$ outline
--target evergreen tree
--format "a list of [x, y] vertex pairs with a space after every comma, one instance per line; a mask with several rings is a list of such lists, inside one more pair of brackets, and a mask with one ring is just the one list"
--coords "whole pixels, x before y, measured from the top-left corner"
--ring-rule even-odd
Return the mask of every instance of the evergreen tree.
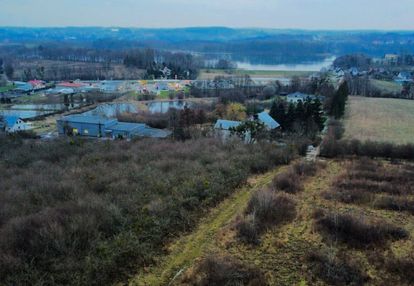
[[344, 116], [345, 111], [346, 101], [347, 101], [349, 92], [347, 83], [345, 80], [339, 87], [337, 91], [334, 95], [332, 99], [331, 109], [329, 115], [334, 116], [336, 120]]
[[326, 119], [325, 118], [323, 115], [323, 106], [320, 100], [318, 99], [317, 99], [312, 103], [313, 117], [314, 121], [317, 125], [320, 131], [322, 131], [324, 128]]
[[293, 126], [294, 121], [295, 123], [296, 113], [296, 109], [294, 104], [292, 103], [290, 103], [288, 107], [288, 111], [286, 115], [286, 124], [285, 122], [286, 127], [285, 128], [290, 131]]
[[280, 100], [278, 101], [274, 101], [270, 110], [269, 115], [277, 121], [282, 127], [284, 130], [286, 127], [286, 113], [285, 104]]

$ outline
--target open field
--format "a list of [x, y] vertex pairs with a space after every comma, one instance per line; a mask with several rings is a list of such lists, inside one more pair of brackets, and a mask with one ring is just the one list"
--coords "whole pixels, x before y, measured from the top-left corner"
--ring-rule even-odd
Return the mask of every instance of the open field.
[[304, 71], [271, 71], [249, 70], [244, 70], [238, 69], [231, 71], [222, 70], [218, 69], [204, 69], [200, 71], [198, 79], [204, 80], [213, 79], [217, 76], [248, 75], [253, 78], [283, 78], [297, 76], [301, 76], [306, 77], [312, 74], [314, 72]]
[[[348, 161], [329, 161], [315, 175], [303, 181], [304, 190], [291, 196], [296, 202], [296, 218], [289, 223], [269, 230], [261, 236], [259, 244], [255, 245], [246, 244], [238, 240], [233, 222], [242, 215], [249, 202], [249, 198], [257, 191], [271, 184], [273, 176], [283, 173], [287, 168], [280, 168], [251, 180], [250, 185], [241, 189], [218, 206], [205, 217], [194, 231], [179, 239], [168, 247], [170, 254], [160, 261], [158, 266], [148, 268], [130, 281], [130, 285], [193, 285], [187, 278], [198, 274], [199, 264], [212, 255], [225, 255], [261, 271], [264, 278], [261, 285], [391, 285], [409, 285], [413, 275], [405, 276], [398, 267], [406, 263], [411, 266], [409, 258], [414, 246], [412, 239], [414, 232], [414, 218], [409, 212], [383, 207], [375, 200], [366, 204], [344, 202], [325, 197], [329, 194], [334, 194], [336, 184], [347, 172], [352, 172], [355, 164]], [[328, 236], [324, 231], [318, 228], [320, 221], [316, 212], [332, 212], [341, 219], [349, 217], [360, 218], [361, 223], [351, 227], [372, 227], [384, 230], [394, 227], [402, 227], [404, 237], [394, 239], [384, 238], [378, 242], [361, 242], [368, 244], [360, 248], [353, 245], [339, 234], [337, 238]], [[378, 171], [390, 170], [389, 177], [395, 179], [405, 172], [412, 172], [409, 165], [392, 166], [387, 163], [379, 163]], [[370, 239], [375, 236], [365, 236], [364, 232], [356, 234], [352, 231], [348, 239], [352, 239], [353, 235]], [[367, 179], [374, 174], [376, 170], [362, 172]], [[224, 277], [232, 278], [235, 273], [226, 274], [226, 270], [222, 270]], [[320, 257], [331, 257], [321, 263]], [[382, 198], [383, 194], [375, 194], [377, 199]], [[221, 271], [213, 268], [214, 275]], [[392, 197], [398, 200], [399, 195]], [[200, 283], [195, 285], [208, 285]]]
[[350, 97], [345, 118], [345, 139], [353, 139], [379, 141], [387, 141], [400, 144], [414, 142], [414, 101], [398, 99], [380, 98]]
[[[351, 172], [359, 164], [346, 161], [328, 161], [326, 167], [321, 169], [314, 176], [304, 180], [304, 190], [292, 196], [297, 203], [297, 214], [295, 219], [288, 224], [271, 229], [262, 235], [258, 245], [247, 245], [238, 240], [233, 223], [244, 211], [252, 195], [257, 191], [271, 184], [273, 176], [283, 173], [286, 167], [277, 169], [250, 181], [250, 185], [243, 188], [227, 199], [208, 214], [194, 231], [182, 237], [168, 247], [170, 254], [160, 261], [158, 266], [148, 268], [130, 281], [130, 285], [194, 285], [186, 282], [189, 276], [197, 275], [197, 265], [212, 254], [218, 254], [233, 258], [243, 264], [259, 269], [265, 278], [266, 285], [387, 285], [387, 283], [398, 283], [395, 285], [409, 285], [411, 276], [406, 277], [393, 267], [393, 263], [411, 263], [409, 254], [414, 246], [411, 238], [414, 233], [414, 218], [409, 212], [396, 210], [380, 204], [384, 194], [375, 194], [377, 199], [365, 204], [345, 202], [326, 197], [335, 193], [335, 185], [347, 172]], [[363, 242], [369, 245], [361, 248], [353, 246], [348, 240], [338, 241], [317, 228], [319, 222], [314, 213], [319, 210], [323, 212], [333, 212], [340, 218], [349, 216], [364, 217], [362, 227], [403, 227], [407, 237], [398, 239], [375, 242]], [[377, 172], [389, 171], [389, 177], [396, 179], [413, 167], [403, 165], [394, 166], [378, 163]], [[322, 268], [318, 268], [318, 261], [308, 261], [315, 252], [322, 256], [329, 252], [332, 257]], [[361, 176], [372, 176], [374, 171], [364, 171]], [[392, 198], [399, 200], [399, 196], [395, 194]], [[369, 167], [377, 164], [368, 162]], [[331, 268], [324, 273], [324, 267]], [[364, 169], [368, 165], [362, 163]], [[371, 249], [375, 243], [376, 247]]]
[[384, 92], [391, 93], [400, 93], [402, 89], [402, 86], [399, 84], [393, 81], [388, 81], [371, 79], [370, 81], [373, 86]]

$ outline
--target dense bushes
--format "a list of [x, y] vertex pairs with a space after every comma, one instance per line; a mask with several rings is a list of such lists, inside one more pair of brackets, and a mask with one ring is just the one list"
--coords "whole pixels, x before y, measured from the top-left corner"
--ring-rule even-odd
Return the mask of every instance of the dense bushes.
[[337, 240], [355, 248], [360, 248], [380, 246], [384, 244], [389, 240], [398, 240], [407, 238], [410, 234], [402, 228], [391, 225], [381, 220], [373, 221], [369, 221], [365, 218], [361, 216], [359, 217], [349, 214], [327, 213], [323, 211], [319, 211], [315, 214], [316, 218], [316, 228], [324, 235], [335, 241]]
[[210, 255], [201, 261], [192, 272], [182, 279], [181, 285], [207, 286], [238, 285], [243, 286], [241, 285], [258, 286], [267, 285], [265, 277], [262, 274], [259, 269], [253, 267], [245, 264], [229, 256]]
[[327, 253], [320, 251], [311, 251], [306, 258], [309, 264], [312, 271], [316, 276], [324, 281], [329, 285], [363, 285], [369, 281], [369, 277], [359, 269], [361, 267], [344, 255], [337, 256], [333, 254]]
[[411, 207], [411, 200], [405, 196], [414, 194], [414, 172], [409, 169], [409, 165], [403, 164], [386, 165], [372, 160], [365, 159], [356, 161], [348, 164], [346, 172], [338, 177], [336, 179], [331, 189], [323, 194], [325, 198], [340, 201], [346, 203], [369, 204], [376, 208], [400, 211], [414, 211], [414, 207]]
[[397, 159], [414, 160], [414, 144], [396, 145], [391, 143], [370, 141], [362, 142], [358, 140], [337, 140], [332, 136], [326, 136], [321, 145], [321, 156], [331, 158], [349, 156], [365, 156], [373, 158], [382, 158]]
[[279, 164], [289, 162], [291, 156], [277, 147], [259, 144], [252, 146], [236, 143], [223, 144], [211, 139], [175, 143], [167, 141], [146, 140], [134, 142], [72, 141], [59, 140], [52, 142], [26, 141], [0, 137], [0, 284], [67, 284], [104, 285], [122, 279], [140, 267], [153, 263], [155, 256], [163, 253], [164, 244], [181, 232], [190, 230], [207, 209], [216, 204], [244, 182], [251, 172], [260, 172]]
[[318, 163], [318, 164], [310, 162], [300, 162], [296, 163], [286, 171], [276, 175], [272, 182], [272, 186], [275, 191], [282, 191], [287, 193], [294, 194], [303, 191], [303, 179], [309, 176], [313, 176], [317, 173], [317, 168], [322, 165]]
[[236, 229], [240, 240], [247, 243], [255, 244], [259, 242], [259, 235], [268, 229], [282, 224], [292, 220], [296, 215], [295, 205], [296, 206], [295, 201], [285, 194], [277, 194], [271, 190], [261, 190], [256, 193], [249, 201], [245, 216], [243, 218], [239, 218], [236, 224]]

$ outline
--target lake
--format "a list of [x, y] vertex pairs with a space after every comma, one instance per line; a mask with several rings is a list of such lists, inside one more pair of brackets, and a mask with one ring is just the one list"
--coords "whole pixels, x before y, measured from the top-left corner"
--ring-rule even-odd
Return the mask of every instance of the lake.
[[253, 64], [249, 62], [236, 62], [239, 69], [250, 70], [274, 71], [305, 71], [318, 72], [323, 68], [327, 68], [332, 65], [336, 57], [330, 57], [321, 61], [313, 62], [309, 62], [293, 64]]

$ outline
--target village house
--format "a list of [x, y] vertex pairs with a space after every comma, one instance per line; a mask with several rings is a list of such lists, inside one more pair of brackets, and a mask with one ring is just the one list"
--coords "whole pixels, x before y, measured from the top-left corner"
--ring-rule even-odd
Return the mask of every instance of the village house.
[[22, 93], [28, 93], [32, 91], [33, 90], [33, 86], [30, 84], [26, 82], [15, 81], [14, 84], [16, 86], [15, 91]]
[[[225, 140], [231, 137], [232, 133], [232, 129], [237, 127], [241, 125], [243, 123], [240, 121], [234, 121], [219, 119], [216, 123], [214, 127], [215, 133], [215, 135], [223, 140]], [[280, 124], [275, 120], [266, 112], [265, 111], [263, 112], [258, 114], [252, 117], [250, 120], [257, 120], [265, 125], [265, 128], [269, 131], [274, 130], [280, 127]], [[250, 139], [248, 135], [246, 137], [246, 143]]]
[[1, 130], [7, 133], [17, 133], [15, 132], [30, 130], [30, 126], [21, 118], [17, 116], [7, 116], [9, 115], [0, 117], [0, 130]]
[[267, 130], [272, 130], [276, 129], [280, 127], [280, 124], [266, 112], [264, 112], [266, 111], [262, 112], [257, 115], [257, 119], [265, 125]]
[[411, 73], [409, 72], [400, 72], [395, 79], [395, 82], [400, 83], [411, 82], [413, 81], [413, 77]]
[[70, 91], [77, 92], [79, 91], [86, 86], [86, 84], [79, 82], [62, 82], [57, 84], [56, 85], [56, 90], [61, 90], [63, 94], [64, 93], [68, 93]]
[[46, 86], [45, 82], [41, 80], [30, 80], [32, 81], [28, 81], [28, 85], [29, 84], [31, 85], [33, 90], [37, 90], [45, 88]]

